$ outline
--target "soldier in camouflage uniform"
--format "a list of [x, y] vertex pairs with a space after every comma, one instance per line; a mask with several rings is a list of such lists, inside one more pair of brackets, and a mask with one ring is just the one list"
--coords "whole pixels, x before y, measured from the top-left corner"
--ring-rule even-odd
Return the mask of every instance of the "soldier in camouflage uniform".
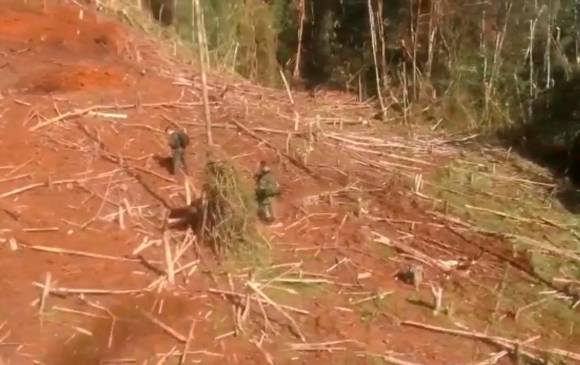
[[187, 175], [188, 171], [187, 166], [185, 160], [185, 153], [186, 149], [189, 144], [189, 138], [185, 131], [181, 130], [174, 130], [170, 128], [167, 128], [166, 131], [168, 135], [168, 143], [172, 151], [172, 173], [176, 174], [179, 167], [181, 166]]
[[258, 204], [258, 211], [260, 218], [269, 223], [274, 222], [274, 216], [272, 208], [272, 202], [274, 197], [280, 195], [279, 187], [273, 176], [269, 167], [263, 160], [260, 164], [260, 169], [256, 177], [256, 196]]

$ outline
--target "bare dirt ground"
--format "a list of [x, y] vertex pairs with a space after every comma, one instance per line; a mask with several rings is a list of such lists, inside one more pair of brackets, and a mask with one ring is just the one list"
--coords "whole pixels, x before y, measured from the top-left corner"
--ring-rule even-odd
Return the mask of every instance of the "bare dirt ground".
[[[263, 158], [271, 163], [284, 191], [276, 206], [280, 224], [260, 228], [269, 246], [221, 262], [187, 230], [171, 230], [165, 247], [162, 228], [166, 210], [185, 205], [184, 178], [169, 174], [161, 162], [168, 154], [163, 129], [174, 123], [186, 128], [192, 140], [188, 161], [195, 188], [203, 186], [206, 150], [200, 77], [197, 70], [171, 56], [171, 48], [80, 5], [49, 3], [46, 9], [29, 1], [4, 0], [0, 2], [0, 340], [0, 360], [5, 364], [175, 364], [179, 363], [230, 364], [514, 364], [523, 359], [551, 357], [552, 363], [575, 363], [580, 339], [579, 310], [570, 308], [575, 301], [573, 286], [557, 285], [564, 280], [578, 280], [580, 257], [575, 222], [549, 195], [552, 184], [542, 173], [523, 175], [504, 151], [480, 146], [475, 151], [415, 126], [412, 135], [400, 135], [372, 120], [373, 110], [347, 94], [323, 92], [313, 97], [296, 92], [294, 108], [285, 91], [262, 88], [224, 75], [210, 75], [210, 95], [217, 155], [233, 162], [249, 180]], [[417, 291], [394, 275], [413, 262], [425, 266], [424, 281]], [[443, 312], [434, 316], [432, 287], [443, 287]], [[175, 284], [170, 286], [171, 266], [175, 272]]]

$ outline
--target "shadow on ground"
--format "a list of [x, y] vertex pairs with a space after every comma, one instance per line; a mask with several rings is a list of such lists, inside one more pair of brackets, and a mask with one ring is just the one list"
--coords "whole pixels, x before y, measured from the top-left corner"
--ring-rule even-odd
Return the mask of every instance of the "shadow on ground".
[[195, 232], [199, 233], [202, 223], [203, 218], [202, 211], [202, 199], [198, 199], [194, 201], [188, 206], [179, 207], [171, 209], [169, 215], [169, 219], [173, 222], [169, 224], [171, 229], [181, 230], [185, 230], [189, 228], [193, 228]]
[[574, 214], [580, 214], [580, 191], [577, 186], [567, 186], [557, 192], [555, 196], [562, 204], [568, 211]]
[[170, 157], [166, 157], [158, 155], [154, 155], [154, 159], [160, 167], [167, 171], [170, 175], [175, 175], [174, 167], [172, 162], [172, 158]]
[[512, 148], [522, 157], [548, 169], [556, 182], [554, 195], [568, 211], [575, 214], [580, 212], [580, 193], [578, 189], [580, 185], [580, 107], [577, 101], [580, 96], [580, 76], [576, 76], [570, 80], [562, 83], [536, 101], [533, 106], [533, 112], [529, 122], [511, 128], [502, 133], [502, 138], [506, 145]]

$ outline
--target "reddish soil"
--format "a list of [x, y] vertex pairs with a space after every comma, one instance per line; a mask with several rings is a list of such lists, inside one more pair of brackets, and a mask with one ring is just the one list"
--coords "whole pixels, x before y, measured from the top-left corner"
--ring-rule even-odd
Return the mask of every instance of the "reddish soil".
[[[309, 174], [259, 141], [224, 124], [236, 119], [283, 151], [286, 145], [286, 132], [293, 130], [293, 110], [284, 91], [266, 89], [218, 75], [209, 77], [217, 156], [231, 159], [249, 179], [261, 158], [271, 161], [285, 191], [277, 206], [280, 226], [261, 227], [270, 239], [269, 262], [258, 266], [252, 261], [238, 263], [235, 269], [216, 261], [210, 250], [200, 243], [199, 253], [188, 249], [178, 266], [200, 259], [198, 269], [188, 277], [178, 275], [175, 288], [127, 294], [48, 295], [43, 315], [38, 314], [42, 291], [38, 286], [50, 272], [52, 287], [114, 290], [147, 288], [165, 267], [164, 249], [159, 243], [143, 251], [143, 259], [126, 259], [145, 239], [160, 240], [165, 205], [177, 207], [184, 205], [182, 177], [171, 177], [158, 160], [168, 155], [163, 130], [171, 121], [186, 127], [193, 143], [188, 158], [194, 186], [202, 187], [206, 159], [200, 79], [196, 70], [170, 57], [163, 45], [85, 8], [79, 17], [80, 6], [49, 3], [46, 10], [30, 1], [0, 0], [0, 258], [0, 355], [6, 364], [91, 365], [111, 360], [158, 364], [161, 355], [185, 346], [142, 315], [150, 312], [184, 336], [195, 322], [188, 361], [210, 364], [265, 364], [270, 356], [275, 364], [376, 364], [380, 353], [422, 364], [469, 364], [486, 358], [499, 349], [486, 343], [399, 325], [392, 317], [454, 327], [453, 319], [431, 316], [429, 282], [444, 285], [448, 300], [454, 303], [455, 321], [484, 332], [497, 301], [494, 291], [501, 279], [504, 261], [509, 259], [527, 281], [526, 262], [515, 262], [501, 240], [451, 230], [431, 213], [431, 203], [413, 194], [407, 181], [391, 173], [402, 160], [385, 153], [386, 165], [370, 168], [361, 164], [362, 153], [341, 148], [337, 139], [322, 138], [308, 160]], [[290, 312], [309, 343], [349, 340], [332, 351], [289, 351], [289, 344], [299, 342], [286, 319], [270, 306], [265, 306], [271, 327], [266, 329], [260, 307], [252, 305], [244, 334], [221, 337], [234, 329], [232, 307], [240, 298], [217, 295], [209, 289], [230, 290], [228, 276], [235, 291], [244, 293], [249, 272], [288, 262], [303, 262], [301, 270], [330, 278], [330, 284], [295, 287], [299, 295], [273, 290], [267, 292], [279, 303], [308, 311], [307, 316]], [[371, 231], [402, 241], [436, 259], [479, 259], [469, 272], [454, 270], [448, 275], [433, 267], [426, 267], [426, 282], [416, 294], [411, 286], [394, 279], [394, 273], [411, 261], [372, 241]], [[370, 120], [373, 111], [344, 94], [330, 92], [313, 98], [299, 93], [294, 96], [302, 117], [312, 117], [324, 108], [329, 118], [345, 116]], [[96, 105], [116, 106], [100, 112], [116, 115], [85, 114], [34, 128], [62, 114]], [[573, 349], [580, 339], [578, 330], [556, 341], [551, 333], [559, 329], [547, 327], [537, 331], [559, 347]], [[324, 126], [326, 132], [357, 136], [371, 133], [366, 126]], [[49, 248], [109, 255], [99, 259], [45, 251]], [[393, 291], [382, 304], [354, 302], [384, 291]], [[534, 333], [519, 330], [507, 312], [503, 325], [525, 338]], [[450, 157], [450, 153], [433, 151], [429, 161], [436, 165]], [[360, 217], [352, 213], [358, 197], [369, 205]], [[406, 161], [417, 172], [428, 173], [433, 166]], [[123, 230], [116, 214], [128, 205], [134, 208], [125, 217]], [[406, 139], [390, 133], [384, 143], [398, 143]], [[357, 187], [328, 197], [328, 192], [343, 190], [355, 182]], [[507, 356], [497, 364], [513, 364]], [[262, 350], [255, 344], [263, 336]], [[177, 363], [175, 355], [164, 363]]]

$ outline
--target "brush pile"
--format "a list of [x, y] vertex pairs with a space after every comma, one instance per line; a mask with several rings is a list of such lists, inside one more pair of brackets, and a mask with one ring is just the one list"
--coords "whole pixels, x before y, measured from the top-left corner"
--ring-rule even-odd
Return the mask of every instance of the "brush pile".
[[257, 236], [254, 225], [256, 213], [256, 206], [252, 190], [233, 165], [225, 161], [216, 161], [210, 158], [206, 165], [207, 182], [202, 200], [203, 209], [202, 226], [202, 235], [211, 245], [216, 254], [222, 255], [228, 252], [236, 252], [244, 247], [254, 244]]

